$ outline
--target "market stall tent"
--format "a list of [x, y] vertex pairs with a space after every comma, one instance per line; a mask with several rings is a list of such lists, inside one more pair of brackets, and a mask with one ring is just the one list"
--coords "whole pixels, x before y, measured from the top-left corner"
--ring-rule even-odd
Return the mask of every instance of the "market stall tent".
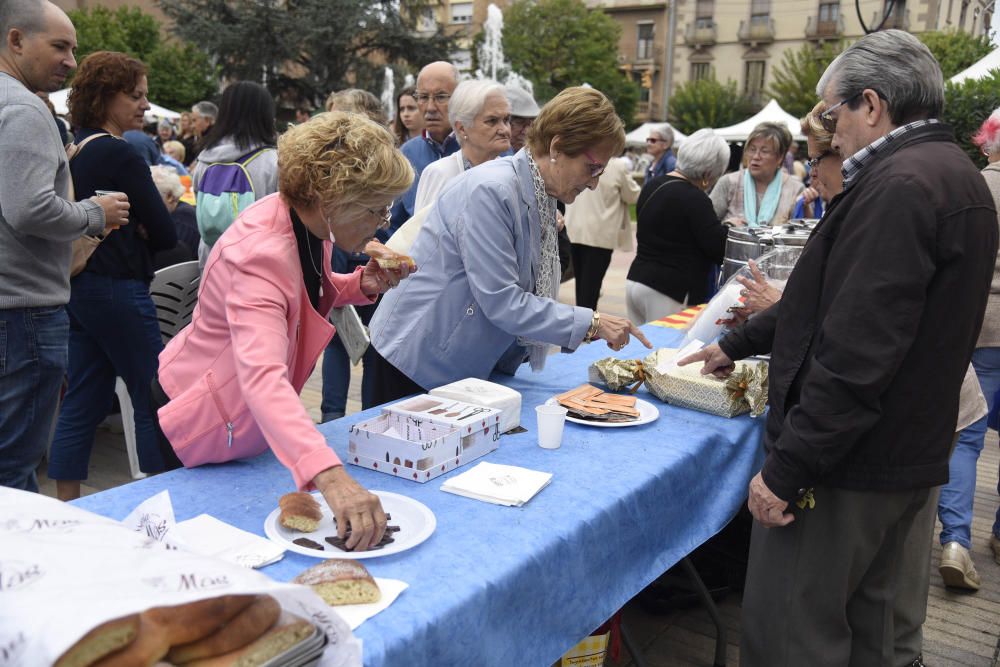
[[[649, 135], [649, 131], [661, 125], [664, 123], [652, 123], [648, 122], [644, 123], [634, 130], [626, 134], [626, 146], [631, 147], [644, 147], [646, 139]], [[674, 132], [674, 147], [678, 146], [688, 137], [671, 124]]]
[[727, 141], [745, 141], [754, 128], [762, 122], [773, 122], [785, 124], [796, 141], [804, 141], [805, 137], [802, 133], [799, 119], [784, 111], [775, 100], [771, 100], [766, 106], [753, 116], [737, 124], [721, 128], [714, 128], [715, 133]]
[[[48, 97], [52, 103], [57, 114], [62, 115], [68, 114], [68, 96], [71, 89], [67, 88], [49, 94]], [[152, 103], [150, 103], [150, 108], [145, 114], [146, 120], [163, 119], [175, 120], [180, 117], [180, 113], [165, 108]]]
[[991, 71], [1000, 69], [1000, 48], [994, 50], [978, 61], [949, 79], [951, 83], [960, 83], [970, 79], [978, 80], [984, 78], [989, 75]]

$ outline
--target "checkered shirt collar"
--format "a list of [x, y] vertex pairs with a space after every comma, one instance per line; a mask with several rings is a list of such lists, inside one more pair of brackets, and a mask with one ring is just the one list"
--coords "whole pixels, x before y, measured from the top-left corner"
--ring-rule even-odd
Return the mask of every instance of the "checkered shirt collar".
[[878, 154], [885, 151], [891, 143], [914, 129], [941, 122], [937, 119], [923, 119], [906, 124], [895, 129], [866, 146], [844, 161], [842, 168], [844, 190], [850, 189], [861, 170]]

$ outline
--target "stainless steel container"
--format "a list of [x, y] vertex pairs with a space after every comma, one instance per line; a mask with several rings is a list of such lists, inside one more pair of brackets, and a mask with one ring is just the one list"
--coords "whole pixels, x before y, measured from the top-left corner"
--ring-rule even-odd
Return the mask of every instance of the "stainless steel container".
[[767, 227], [763, 228], [734, 227], [729, 229], [720, 284], [725, 284], [733, 275], [746, 266], [750, 259], [756, 259], [772, 250], [780, 247], [787, 249], [775, 256], [771, 262], [769, 276], [776, 279], [787, 279], [817, 220], [793, 220], [783, 226], [774, 228]]

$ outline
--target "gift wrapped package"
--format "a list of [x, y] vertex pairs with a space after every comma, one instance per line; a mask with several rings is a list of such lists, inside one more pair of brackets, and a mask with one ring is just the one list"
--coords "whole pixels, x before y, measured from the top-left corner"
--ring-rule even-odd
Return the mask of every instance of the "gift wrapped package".
[[646, 385], [650, 392], [669, 404], [685, 407], [725, 417], [732, 417], [748, 412], [757, 417], [765, 411], [767, 395], [767, 364], [763, 362], [737, 362], [736, 368], [729, 378], [723, 379], [701, 374], [702, 363], [696, 363], [681, 367], [671, 363], [678, 350], [669, 348], [661, 348], [650, 354], [643, 362]]
[[627, 391], [634, 393], [643, 382], [645, 377], [643, 362], [637, 359], [620, 359], [608, 357], [592, 363], [588, 370], [588, 383], [605, 385], [614, 392]]

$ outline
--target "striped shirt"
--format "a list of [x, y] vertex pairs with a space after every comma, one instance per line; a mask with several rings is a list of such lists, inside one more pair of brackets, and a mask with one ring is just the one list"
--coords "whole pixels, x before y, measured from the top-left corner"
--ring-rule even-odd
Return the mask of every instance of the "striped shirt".
[[842, 168], [844, 192], [849, 189], [863, 168], [878, 154], [886, 149], [889, 145], [900, 137], [913, 130], [927, 125], [940, 123], [939, 119], [923, 119], [906, 124], [895, 129], [866, 146], [844, 161]]

